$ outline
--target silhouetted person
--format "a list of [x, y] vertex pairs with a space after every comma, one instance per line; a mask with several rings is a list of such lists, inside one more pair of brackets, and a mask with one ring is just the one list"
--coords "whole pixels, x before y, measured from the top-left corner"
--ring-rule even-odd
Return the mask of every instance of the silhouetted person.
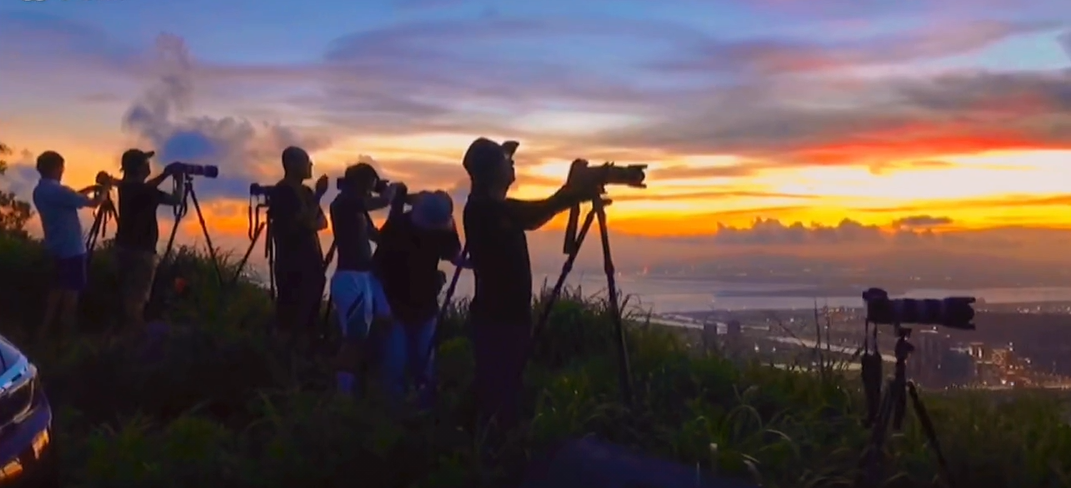
[[470, 306], [475, 362], [475, 389], [482, 422], [493, 421], [501, 428], [510, 429], [516, 425], [521, 378], [531, 337], [532, 319], [532, 276], [527, 242], [525, 232], [538, 229], [559, 213], [581, 202], [595, 198], [599, 194], [594, 182], [577, 181], [569, 182], [546, 200], [526, 201], [507, 198], [506, 194], [515, 179], [511, 150], [482, 137], [472, 143], [465, 154], [463, 164], [471, 179], [471, 192], [465, 207], [463, 218], [469, 258], [475, 277], [475, 293]]
[[276, 312], [276, 333], [283, 337], [297, 333], [306, 334], [322, 298], [324, 282], [323, 254], [318, 235], [319, 231], [327, 227], [326, 218], [319, 204], [328, 188], [329, 180], [325, 174], [316, 181], [315, 191], [304, 185], [304, 181], [311, 179], [313, 164], [308, 153], [301, 148], [290, 146], [282, 152], [284, 176], [273, 188], [269, 198], [268, 216], [275, 253], [274, 273], [277, 289]]
[[140, 331], [144, 323], [146, 305], [150, 298], [157, 265], [157, 247], [159, 236], [157, 210], [160, 205], [176, 206], [182, 203], [186, 181], [181, 177], [176, 178], [176, 185], [171, 193], [164, 192], [158, 189], [159, 185], [170, 176], [174, 176], [176, 166], [168, 166], [157, 176], [149, 178], [151, 172], [150, 161], [156, 152], [130, 149], [122, 154], [121, 163], [123, 177], [118, 186], [118, 221], [115, 239], [117, 263], [123, 307], [124, 322], [127, 329]]
[[330, 287], [332, 299], [341, 329], [343, 341], [336, 358], [336, 379], [338, 390], [343, 393], [352, 393], [355, 389], [355, 382], [362, 377], [367, 364], [366, 340], [374, 318], [389, 316], [390, 311], [380, 284], [373, 274], [372, 242], [379, 242], [379, 233], [368, 212], [387, 208], [398, 186], [390, 184], [382, 195], [374, 195], [373, 191], [380, 179], [374, 168], [361, 162], [346, 169], [340, 194], [330, 205], [330, 214], [337, 252], [337, 263]]
[[452, 261], [457, 259], [461, 251], [461, 244], [453, 217], [453, 203], [449, 195], [442, 191], [416, 193], [411, 200], [413, 209], [404, 212], [406, 189], [402, 185], [392, 204], [390, 215], [380, 230], [380, 239], [374, 256], [375, 274], [383, 286], [390, 308], [392, 321], [382, 333], [381, 368], [385, 388], [395, 401], [405, 395], [411, 379], [414, 386], [420, 389], [422, 406], [431, 407], [433, 370], [427, 353], [435, 331], [439, 308], [438, 297], [445, 280], [439, 269], [439, 261]]
[[61, 183], [65, 168], [65, 159], [56, 151], [46, 151], [37, 156], [36, 167], [41, 179], [33, 191], [32, 200], [41, 218], [45, 246], [53, 262], [54, 274], [39, 335], [45, 337], [55, 321], [59, 321], [65, 332], [73, 332], [76, 326], [78, 299], [87, 284], [87, 251], [78, 214], [80, 208], [97, 207], [105, 198], [109, 188], [95, 185], [76, 191]]

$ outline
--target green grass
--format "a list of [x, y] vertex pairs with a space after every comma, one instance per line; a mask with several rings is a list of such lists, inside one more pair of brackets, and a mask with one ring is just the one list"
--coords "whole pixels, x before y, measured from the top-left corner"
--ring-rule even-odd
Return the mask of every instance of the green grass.
[[[112, 319], [115, 270], [106, 251], [93, 261], [80, 332], [42, 342], [31, 341], [47, 282], [42, 249], [35, 241], [0, 237], [0, 332], [20, 345], [39, 366], [56, 412], [56, 437], [66, 487], [305, 486], [436, 487], [476, 486], [519, 478], [528, 456], [563, 439], [592, 435], [691, 465], [700, 473], [761, 479], [766, 487], [849, 486], [866, 434], [859, 421], [861, 406], [854, 377], [784, 371], [695, 352], [668, 329], [652, 326], [631, 326], [629, 339], [636, 393], [635, 406], [626, 410], [618, 400], [612, 326], [602, 301], [572, 293], [557, 305], [526, 377], [526, 425], [490, 456], [481, 455], [482, 434], [467, 427], [473, 411], [466, 391], [472, 377], [472, 360], [461, 307], [456, 307], [444, 326], [449, 335], [440, 352], [443, 395], [433, 413], [399, 412], [382, 408], [375, 398], [359, 403], [333, 398], [325, 392], [330, 370], [324, 362], [272, 347], [263, 330], [271, 311], [266, 292], [246, 280], [229, 293], [216, 286], [211, 266], [191, 248], [179, 251], [176, 265], [192, 286], [191, 295], [174, 303], [169, 318], [175, 327], [158, 363], [145, 363], [128, 343], [102, 334]], [[1015, 393], [1011, 401], [997, 401], [985, 394], [957, 393], [925, 396], [960, 487], [1066, 487], [1071, 470], [1071, 433], [1061, 401], [1044, 393]], [[903, 433], [890, 440], [889, 486], [926, 486], [937, 471], [910, 413]]]

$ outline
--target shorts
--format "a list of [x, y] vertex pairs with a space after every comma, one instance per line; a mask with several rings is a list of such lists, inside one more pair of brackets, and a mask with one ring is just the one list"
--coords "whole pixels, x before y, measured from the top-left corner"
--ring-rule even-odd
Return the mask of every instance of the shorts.
[[276, 315], [279, 327], [283, 328], [300, 327], [310, 327], [314, 322], [323, 296], [324, 276], [316, 267], [304, 269], [277, 270], [275, 276], [277, 294], [276, 299]]
[[116, 251], [116, 257], [119, 276], [120, 294], [126, 302], [147, 303], [151, 296], [153, 282], [157, 267], [157, 257], [154, 252], [119, 247]]
[[79, 255], [62, 258], [54, 258], [54, 280], [53, 284], [54, 288], [66, 291], [82, 292], [85, 289], [88, 281], [87, 272], [87, 257], [84, 253]]
[[390, 309], [381, 285], [371, 272], [351, 271], [337, 271], [332, 278], [330, 291], [343, 337], [349, 339], [360, 339], [366, 337], [374, 319], [390, 316]]

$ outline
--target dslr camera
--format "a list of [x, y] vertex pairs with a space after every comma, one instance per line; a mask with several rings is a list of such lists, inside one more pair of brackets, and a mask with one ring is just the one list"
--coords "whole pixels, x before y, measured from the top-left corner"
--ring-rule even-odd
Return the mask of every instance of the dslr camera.
[[274, 185], [261, 185], [257, 183], [251, 183], [249, 192], [251, 197], [266, 197], [270, 195], [274, 188]]
[[[372, 188], [372, 192], [377, 194], [381, 194], [385, 192], [387, 188], [391, 183], [391, 180], [377, 179]], [[344, 191], [348, 185], [346, 177], [339, 177], [336, 181], [336, 186], [339, 191]]]
[[172, 167], [176, 174], [183, 174], [189, 176], [200, 176], [212, 179], [217, 178], [219, 174], [219, 170], [218, 166], [208, 165], [199, 165], [179, 162], [175, 162], [168, 166]]
[[914, 324], [940, 326], [962, 330], [975, 330], [976, 326], [972, 322], [975, 315], [973, 305], [977, 300], [973, 297], [949, 297], [941, 299], [915, 299], [909, 298], [891, 299], [885, 290], [878, 288], [871, 288], [863, 292], [862, 297], [866, 305], [866, 321], [877, 324], [896, 325]]

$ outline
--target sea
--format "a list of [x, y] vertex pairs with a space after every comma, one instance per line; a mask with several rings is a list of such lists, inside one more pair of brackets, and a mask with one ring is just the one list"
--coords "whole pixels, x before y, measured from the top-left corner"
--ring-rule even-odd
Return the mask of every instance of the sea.
[[[708, 279], [661, 278], [635, 275], [619, 275], [616, 280], [619, 293], [629, 297], [628, 306], [659, 314], [721, 310], [737, 311], [746, 310], [778, 310], [811, 309], [816, 305], [820, 307], [862, 307], [861, 295], [847, 296], [821, 296], [817, 294], [819, 287], [797, 284], [721, 282]], [[942, 289], [924, 288], [907, 290], [903, 295], [892, 295], [893, 298], [904, 296], [914, 298], [942, 298], [952, 296], [971, 296], [990, 304], [1034, 303], [1039, 302], [1071, 302], [1071, 287], [1022, 287], [1015, 288]], [[575, 272], [566, 279], [566, 287], [579, 289], [585, 295], [605, 295], [607, 290], [606, 277], [601, 273], [583, 273]], [[471, 296], [473, 285], [471, 273], [461, 273], [455, 295], [460, 296]], [[533, 287], [537, 290], [543, 286], [552, 287], [558, 275], [534, 276]]]

